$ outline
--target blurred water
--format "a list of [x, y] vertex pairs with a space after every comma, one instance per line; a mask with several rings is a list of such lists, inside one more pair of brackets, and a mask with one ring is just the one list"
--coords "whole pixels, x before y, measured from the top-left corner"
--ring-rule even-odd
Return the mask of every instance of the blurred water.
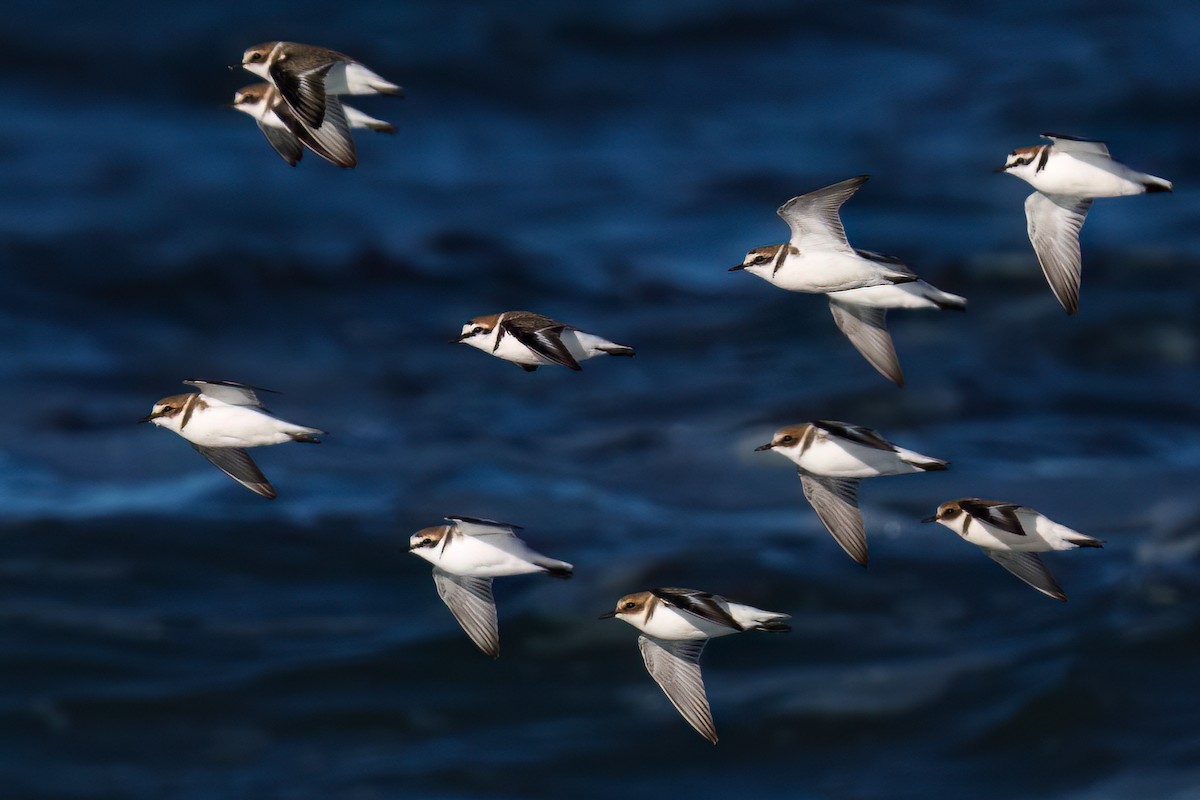
[[[1197, 614], [1200, 349], [1194, 139], [1200, 82], [1200, 8], [1171, 2], [1019, 3], [1000, 6], [770, 3], [359, 3], [352, 6], [118, 3], [86, 11], [60, 2], [9, 10], [0, 38], [6, 125], [0, 128], [0, 258], [7, 267], [0, 307], [5, 414], [0, 420], [0, 725], [3, 798], [340, 798], [783, 794], [806, 798], [1200, 798]], [[909, 381], [902, 391], [881, 380], [838, 333], [821, 298], [787, 294], [730, 267], [747, 249], [787, 235], [773, 209], [792, 195], [866, 171], [873, 179], [843, 210], [851, 243], [901, 256], [933, 284], [971, 299], [966, 314], [896, 312], [890, 323]], [[254, 77], [225, 69], [249, 44], [280, 37], [344, 50], [408, 89], [407, 99], [359, 98], [355, 105], [398, 126], [396, 136], [359, 135], [359, 169], [343, 172], [311, 156], [290, 170], [244, 117], [220, 106]], [[1107, 139], [1116, 158], [1176, 182], [1175, 194], [1096, 202], [1083, 233], [1084, 279], [1080, 315], [1067, 319], [1046, 287], [1025, 237], [1022, 184], [989, 171], [1044, 130]], [[642, 669], [632, 629], [594, 620], [623, 593], [659, 585], [695, 586], [795, 616], [792, 634], [720, 640], [705, 652], [705, 673], [721, 742], [715, 749], [690, 731]], [[752, 450], [782, 424], [824, 416], [872, 426], [900, 444], [953, 462], [949, 472], [866, 482], [861, 492], [873, 555], [868, 572], [849, 562], [819, 525], [786, 462]], [[493, 663], [473, 649], [436, 597], [426, 564], [403, 553], [408, 534], [452, 512], [517, 521], [534, 547], [577, 564], [573, 581], [498, 580], [503, 658]], [[277, 389], [276, 413], [333, 432], [320, 447], [274, 447], [255, 456], [281, 494], [273, 504], [239, 488], [171, 435], [131, 424], [186, 378], [234, 379]], [[1047, 556], [1071, 602], [1043, 599], [941, 527], [916, 524], [942, 501], [966, 494], [1024, 502], [1107, 542], [1104, 550]], [[527, 307], [638, 347], [638, 357], [531, 374], [448, 341], [471, 315]]]

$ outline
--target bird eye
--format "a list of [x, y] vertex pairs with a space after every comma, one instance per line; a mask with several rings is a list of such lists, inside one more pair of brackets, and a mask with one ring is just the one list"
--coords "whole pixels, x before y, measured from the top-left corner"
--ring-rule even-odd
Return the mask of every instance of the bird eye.
[[780, 439], [781, 443], [789, 443], [795, 439], [792, 435], [785, 435]]
[[628, 609], [633, 609], [636, 605], [633, 601], [629, 601], [623, 604], [623, 608]]
[[484, 328], [480, 326], [476, 326], [472, 329], [472, 333], [475, 334], [483, 332]]
[[174, 410], [174, 406], [167, 405], [162, 407], [161, 411], [164, 413], [170, 412]]
[[250, 55], [249, 60], [253, 62], [257, 62], [257, 61], [261, 60], [261, 53], [255, 52]]

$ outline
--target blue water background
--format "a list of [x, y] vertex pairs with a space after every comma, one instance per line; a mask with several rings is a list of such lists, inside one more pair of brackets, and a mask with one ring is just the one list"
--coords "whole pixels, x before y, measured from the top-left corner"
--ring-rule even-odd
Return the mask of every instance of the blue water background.
[[[0, 309], [0, 798], [139, 800], [759, 796], [811, 798], [1200, 798], [1200, 495], [1200, 297], [1196, 133], [1200, 119], [1200, 5], [1175, 2], [692, 2], [41, 3], [9, 8], [0, 35], [0, 257], [5, 277]], [[873, 178], [843, 209], [852, 244], [901, 256], [926, 280], [970, 299], [967, 313], [894, 312], [891, 326], [909, 383], [900, 390], [880, 378], [836, 331], [822, 298], [785, 293], [731, 267], [747, 249], [786, 237], [773, 209], [792, 195], [864, 172]], [[343, 172], [309, 154], [295, 170], [278, 160], [249, 119], [221, 105], [255, 76], [229, 69], [247, 45], [282, 38], [336, 47], [407, 87], [408, 98], [356, 98], [350, 103], [398, 125], [395, 137], [359, 133], [359, 168]], [[1105, 139], [1118, 159], [1176, 182], [1174, 194], [1097, 201], [1084, 229], [1081, 313], [1065, 317], [1045, 285], [1025, 235], [1023, 183], [990, 171], [1045, 130]], [[594, 619], [624, 593], [660, 585], [694, 586], [795, 616], [793, 633], [720, 639], [705, 651], [705, 673], [721, 743], [714, 748], [687, 728], [642, 668], [632, 628]], [[870, 425], [904, 446], [953, 462], [949, 472], [866, 481], [861, 493], [873, 558], [867, 571], [849, 561], [815, 520], [786, 461], [752, 450], [781, 425], [816, 417]], [[523, 577], [497, 581], [503, 657], [493, 663], [470, 645], [435, 595], [427, 564], [403, 552], [409, 533], [452, 513], [512, 520], [536, 548], [577, 565], [570, 583]], [[290, 445], [255, 453], [281, 495], [270, 503], [236, 486], [169, 433], [132, 424], [186, 378], [234, 379], [282, 391], [270, 404], [283, 417], [332, 431], [320, 447]], [[1020, 501], [1106, 541], [1105, 548], [1046, 556], [1071, 601], [1042, 598], [944, 528], [917, 523], [943, 500], [966, 495]], [[469, 316], [526, 307], [638, 347], [638, 356], [528, 374], [449, 340]]]

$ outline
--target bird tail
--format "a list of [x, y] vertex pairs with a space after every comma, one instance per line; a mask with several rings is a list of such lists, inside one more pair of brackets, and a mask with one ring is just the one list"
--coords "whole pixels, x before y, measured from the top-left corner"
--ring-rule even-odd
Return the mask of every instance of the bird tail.
[[541, 567], [549, 577], [562, 579], [568, 579], [572, 577], [573, 573], [573, 565], [569, 563], [547, 558], [535, 562], [537, 566]]
[[939, 290], [936, 290], [936, 294], [931, 295], [929, 299], [937, 305], [940, 310], [954, 310], [961, 311], [965, 310], [968, 301], [963, 297]]
[[925, 471], [937, 471], [946, 470], [950, 464], [947, 461], [926, 456], [913, 451], [898, 447], [897, 452], [904, 462]]
[[753, 629], [770, 632], [790, 632], [792, 627], [783, 620], [789, 618], [785, 615], [780, 615], [780, 617], [760, 620]]
[[600, 347], [600, 349], [607, 354], [613, 356], [624, 356], [631, 357], [635, 356], [635, 352], [634, 348], [627, 346], [614, 344], [609, 346]]

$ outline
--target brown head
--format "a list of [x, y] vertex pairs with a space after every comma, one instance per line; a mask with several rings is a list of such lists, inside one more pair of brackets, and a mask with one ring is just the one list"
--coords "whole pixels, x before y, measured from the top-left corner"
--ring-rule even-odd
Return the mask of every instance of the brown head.
[[450, 532], [451, 526], [447, 525], [441, 525], [439, 526], [433, 526], [422, 529], [413, 534], [410, 539], [409, 551], [435, 547], [441, 543]]
[[776, 448], [790, 448], [806, 446], [815, 432], [819, 434], [819, 430], [809, 423], [801, 423], [801, 424], [786, 426], [776, 431], [769, 443], [755, 447], [756, 452]]
[[785, 243], [779, 244], [757, 247], [749, 251], [745, 257], [743, 262], [728, 269], [728, 271], [736, 271], [744, 269], [751, 269], [765, 267], [771, 264], [778, 254], [781, 248], [785, 247]]
[[647, 614], [647, 608], [656, 599], [649, 590], [625, 595], [618, 600], [614, 611], [608, 612], [600, 616], [601, 619], [614, 618], [633, 618]]

